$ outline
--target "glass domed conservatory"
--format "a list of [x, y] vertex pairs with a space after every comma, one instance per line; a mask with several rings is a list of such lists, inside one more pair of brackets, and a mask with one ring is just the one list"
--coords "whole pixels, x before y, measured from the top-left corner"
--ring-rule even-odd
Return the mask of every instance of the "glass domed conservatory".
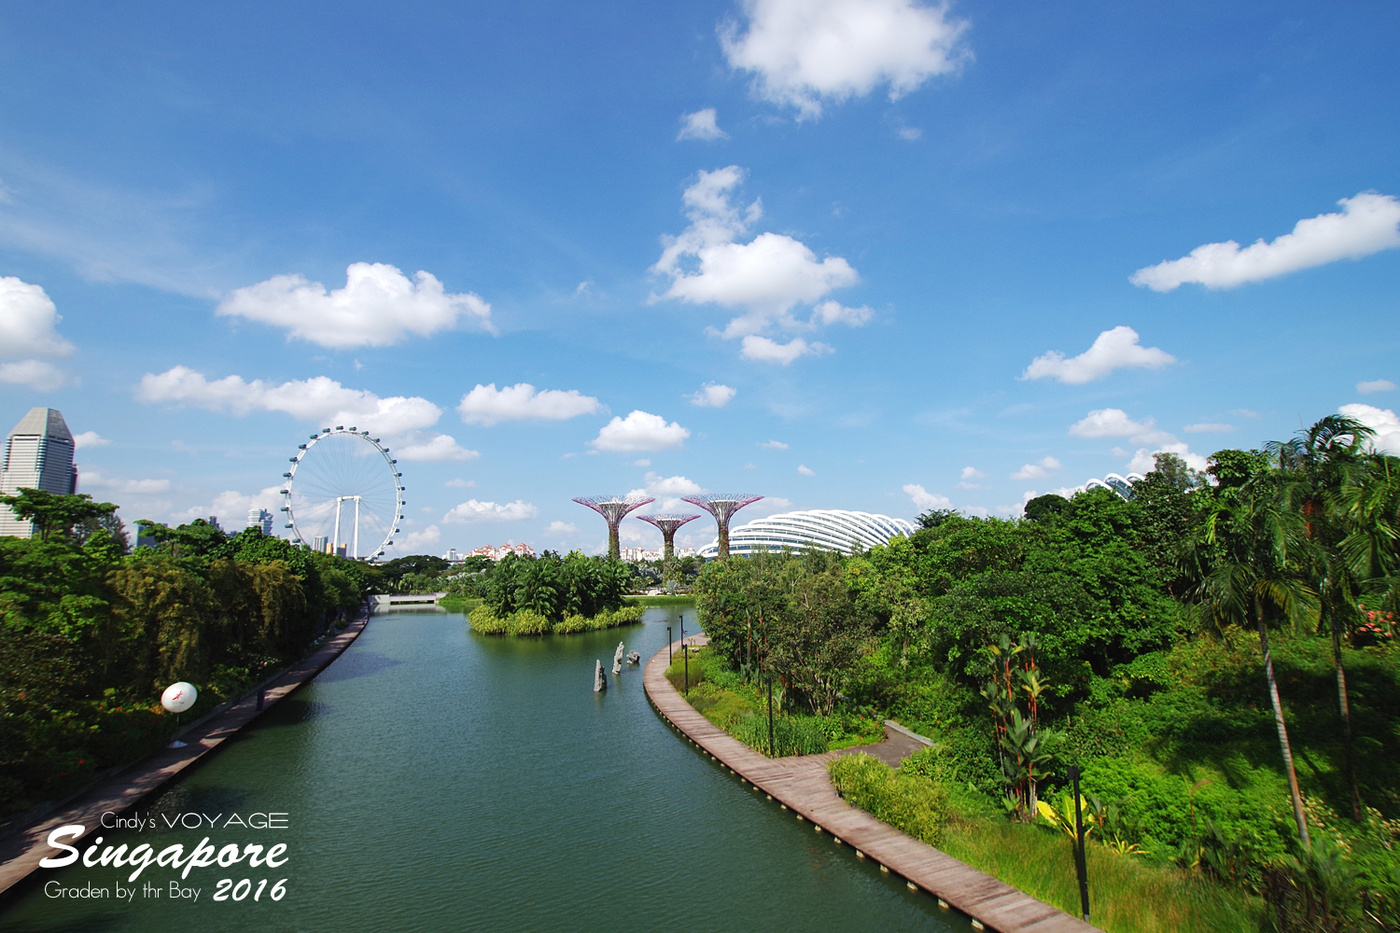
[[[777, 551], [787, 548], [797, 551], [810, 550], [825, 550], [850, 552], [854, 544], [863, 549], [887, 543], [893, 536], [913, 534], [917, 526], [907, 520], [869, 512], [829, 509], [793, 511], [754, 520], [731, 530], [729, 543], [730, 555], [745, 555], [765, 551]], [[717, 539], [699, 551], [699, 556], [706, 559], [717, 557], [718, 545]]]

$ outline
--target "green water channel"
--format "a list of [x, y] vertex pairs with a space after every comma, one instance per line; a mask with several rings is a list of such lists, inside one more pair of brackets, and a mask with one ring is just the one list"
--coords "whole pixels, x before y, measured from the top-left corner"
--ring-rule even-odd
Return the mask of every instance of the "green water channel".
[[[667, 727], [646, 701], [640, 667], [626, 666], [604, 694], [592, 693], [593, 661], [609, 663], [619, 639], [648, 658], [666, 645], [668, 623], [678, 635], [679, 610], [652, 608], [643, 625], [607, 632], [540, 639], [501, 639], [474, 635], [462, 615], [421, 611], [376, 615], [358, 640], [317, 679], [228, 743], [180, 782], [136, 809], [142, 829], [103, 831], [104, 844], [196, 847], [206, 836], [215, 847], [285, 844], [281, 866], [196, 867], [182, 880], [181, 869], [152, 865], [131, 883], [128, 869], [76, 866], [38, 871], [19, 894], [0, 904], [0, 929], [12, 933], [47, 931], [399, 931], [964, 931], [971, 925], [811, 828], [702, 756]], [[52, 893], [102, 889], [107, 899], [56, 898]], [[269, 812], [282, 829], [252, 829]], [[686, 609], [686, 633], [695, 631], [694, 612]], [[116, 901], [116, 885], [132, 895]]]

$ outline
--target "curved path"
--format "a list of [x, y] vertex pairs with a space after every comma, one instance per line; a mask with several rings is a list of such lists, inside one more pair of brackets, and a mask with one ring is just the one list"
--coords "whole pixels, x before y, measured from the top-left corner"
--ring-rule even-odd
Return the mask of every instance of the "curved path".
[[[906, 879], [911, 889], [924, 890], [986, 928], [1004, 933], [1090, 933], [1098, 929], [989, 876], [847, 804], [838, 796], [827, 775], [827, 763], [837, 753], [769, 759], [712, 724], [691, 706], [664, 676], [669, 650], [681, 651], [680, 641], [652, 656], [644, 670], [645, 693], [660, 714], [694, 744], [748, 784], [796, 813], [798, 820], [812, 822], [815, 832], [831, 834], [834, 844], [854, 847], [857, 857], [875, 859], [883, 871], [891, 871]], [[703, 636], [685, 639], [687, 645], [701, 644]]]
[[281, 699], [310, 681], [346, 649], [362, 631], [369, 617], [362, 615], [307, 656], [271, 678], [262, 686], [263, 704], [259, 709], [257, 689], [183, 730], [178, 736], [187, 743], [184, 747], [161, 749], [92, 786], [34, 824], [0, 838], [0, 897], [39, 868], [39, 860], [55, 853], [47, 843], [48, 832], [61, 825], [76, 824], [90, 827], [84, 837], [98, 827], [103, 813], [122, 814], [207, 755]]

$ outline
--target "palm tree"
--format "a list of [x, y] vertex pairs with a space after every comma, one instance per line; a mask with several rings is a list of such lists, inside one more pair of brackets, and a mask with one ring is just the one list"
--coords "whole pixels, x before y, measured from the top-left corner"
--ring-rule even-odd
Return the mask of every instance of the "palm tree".
[[1319, 624], [1331, 637], [1347, 777], [1350, 789], [1353, 820], [1362, 820], [1362, 806], [1356, 776], [1352, 719], [1341, 645], [1343, 631], [1349, 631], [1359, 616], [1360, 582], [1343, 556], [1340, 545], [1350, 530], [1344, 505], [1346, 491], [1365, 486], [1371, 461], [1363, 447], [1375, 434], [1359, 421], [1331, 414], [1286, 442], [1271, 442], [1266, 447], [1281, 474], [1279, 488], [1284, 508], [1297, 511], [1304, 524], [1304, 535], [1294, 561], [1303, 570], [1319, 597]]
[[1287, 562], [1289, 547], [1302, 533], [1297, 517], [1279, 508], [1271, 477], [1265, 475], [1247, 485], [1236, 499], [1214, 501], [1188, 555], [1189, 570], [1195, 582], [1188, 596], [1199, 616], [1219, 626], [1253, 624], [1258, 630], [1267, 683], [1299, 837], [1304, 845], [1311, 844], [1268, 639], [1268, 623], [1275, 619], [1294, 620], [1309, 614], [1316, 596]]

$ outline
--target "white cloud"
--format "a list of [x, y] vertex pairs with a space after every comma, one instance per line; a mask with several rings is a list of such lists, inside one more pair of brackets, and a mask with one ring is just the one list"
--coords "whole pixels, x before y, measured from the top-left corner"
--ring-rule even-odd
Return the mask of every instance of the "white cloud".
[[681, 475], [663, 477], [653, 472], [649, 472], [644, 477], [645, 487], [644, 492], [648, 495], [655, 497], [678, 497], [688, 495], [694, 495], [705, 491], [699, 484]]
[[722, 408], [736, 396], [738, 390], [725, 385], [713, 383], [705, 383], [701, 389], [687, 397], [694, 406], [705, 407]]
[[[270, 486], [251, 494], [245, 494], [235, 490], [227, 490], [216, 495], [211, 503], [198, 505], [188, 508], [179, 516], [179, 520], [186, 522], [213, 515], [218, 518], [222, 527], [229, 533], [234, 533], [246, 526], [248, 512], [254, 508], [266, 509], [278, 517], [281, 500], [280, 486]], [[274, 533], [281, 533], [280, 525], [286, 520], [282, 517], [274, 520]], [[151, 490], [156, 494], [163, 490]]]
[[755, 335], [749, 335], [742, 338], [741, 357], [754, 361], [774, 363], [786, 366], [801, 356], [810, 355], [821, 355], [831, 351], [830, 347], [819, 342], [809, 343], [802, 338], [794, 338], [786, 343], [779, 343], [767, 337]]
[[781, 441], [773, 440], [769, 440], [758, 445], [764, 448], [778, 450], [785, 450], [789, 449], [790, 445]]
[[800, 118], [819, 117], [824, 101], [839, 102], [871, 93], [877, 86], [888, 85], [891, 100], [913, 91], [931, 77], [955, 71], [967, 54], [958, 44], [967, 23], [949, 18], [946, 6], [928, 7], [909, 0], [744, 0], [745, 23], [726, 22], [721, 28], [721, 41], [729, 66], [755, 74], [753, 92], [762, 99], [798, 109]]
[[967, 466], [962, 469], [958, 485], [960, 488], [972, 490], [986, 488], [986, 487], [974, 481], [988, 477], [986, 473], [972, 466]]
[[648, 458], [641, 458], [635, 461], [632, 461], [632, 465], [645, 468], [652, 466], [652, 461]]
[[477, 459], [480, 455], [479, 451], [462, 448], [451, 435], [437, 434], [427, 437], [416, 437], [406, 441], [395, 447], [394, 454], [397, 458], [413, 461], [465, 461]]
[[104, 494], [133, 495], [151, 495], [167, 492], [171, 486], [171, 482], [168, 478], [125, 479], [107, 476], [91, 470], [80, 473], [80, 482], [84, 488], [104, 491]]
[[478, 384], [462, 398], [457, 409], [465, 423], [487, 426], [510, 420], [563, 420], [600, 411], [603, 407], [597, 398], [585, 396], [576, 390], [537, 390], [530, 383], [521, 383], [499, 389], [492, 383], [487, 385]]
[[1372, 192], [1363, 192], [1339, 201], [1343, 211], [1300, 220], [1291, 232], [1267, 243], [1262, 238], [1243, 250], [1235, 240], [1200, 245], [1187, 256], [1140, 269], [1130, 277], [1131, 283], [1165, 293], [1185, 283], [1198, 283], [1210, 288], [1230, 288], [1246, 283], [1260, 281], [1347, 258], [1358, 259], [1386, 249], [1400, 247], [1400, 202], [1395, 197]]
[[1355, 388], [1361, 394], [1370, 394], [1378, 392], [1395, 390], [1397, 387], [1395, 383], [1389, 380], [1383, 379], [1358, 382]]
[[0, 363], [0, 383], [25, 386], [40, 391], [52, 391], [75, 381], [68, 373], [46, 361], [38, 360], [23, 360], [15, 362]]
[[816, 476], [815, 471], [803, 465], [799, 465], [797, 468], [797, 472], [801, 475], [806, 476]]
[[813, 310], [812, 323], [825, 325], [829, 324], [840, 323], [855, 327], [863, 326], [873, 317], [874, 311], [866, 306], [855, 308], [846, 307], [833, 300], [828, 300], [815, 306]]
[[914, 127], [902, 127], [897, 130], [897, 134], [900, 139], [911, 142], [922, 138], [922, 130]]
[[1155, 419], [1149, 418], [1142, 422], [1134, 421], [1122, 409], [1108, 408], [1091, 411], [1085, 418], [1070, 427], [1069, 432], [1073, 436], [1085, 438], [1120, 437], [1146, 437], [1162, 433], [1155, 428]]
[[1183, 431], [1187, 433], [1227, 433], [1235, 431], [1236, 427], [1232, 425], [1224, 423], [1195, 423], [1183, 427]]
[[1020, 378], [1026, 380], [1049, 377], [1066, 384], [1081, 384], [1105, 377], [1116, 369], [1139, 368], [1159, 368], [1175, 362], [1175, 358], [1159, 348], [1147, 348], [1140, 346], [1138, 333], [1128, 326], [1119, 326], [1100, 333], [1088, 350], [1078, 356], [1067, 359], [1059, 350], [1052, 350], [1034, 359]]
[[473, 293], [448, 294], [439, 280], [425, 271], [416, 272], [412, 281], [393, 265], [359, 262], [348, 265], [346, 286], [329, 292], [324, 285], [307, 281], [302, 275], [277, 275], [263, 282], [235, 290], [215, 309], [218, 315], [240, 317], [287, 329], [292, 336], [334, 349], [395, 344], [410, 336], [426, 336], [455, 327], [463, 318], [491, 332], [490, 305]]
[[691, 139], [705, 141], [712, 141], [729, 138], [729, 134], [718, 127], [717, 122], [717, 112], [715, 108], [706, 108], [687, 114], [683, 118], [683, 126], [676, 137], [677, 141]]
[[1178, 455], [1192, 470], [1205, 471], [1209, 465], [1207, 458], [1191, 452], [1188, 445], [1174, 439], [1148, 447], [1139, 448], [1125, 467], [1126, 471], [1145, 474], [1155, 468], [1155, 453], [1172, 453]]
[[953, 505], [952, 501], [944, 495], [929, 492], [920, 484], [905, 484], [901, 490], [908, 496], [915, 507], [923, 511], [934, 509], [951, 509]]
[[872, 313], [868, 308], [850, 309], [831, 301], [814, 310], [808, 321], [797, 320], [790, 312], [799, 304], [816, 304], [834, 289], [854, 285], [860, 277], [844, 258], [829, 256], [820, 261], [808, 246], [787, 235], [765, 232], [746, 242], [739, 242], [762, 216], [762, 207], [757, 199], [742, 210], [731, 203], [731, 193], [743, 181], [744, 171], [733, 165], [712, 171], [703, 171], [682, 196], [691, 225], [677, 237], [663, 237], [663, 253], [651, 271], [671, 279], [667, 291], [652, 300], [674, 299], [693, 304], [714, 304], [744, 312], [729, 321], [721, 335], [730, 339], [759, 333], [773, 326], [791, 329], [808, 329], [835, 321], [857, 326], [866, 322]]
[[417, 552], [426, 546], [439, 544], [441, 537], [441, 533], [437, 525], [430, 525], [423, 529], [408, 532], [398, 531], [395, 536], [394, 545], [397, 550], [411, 554]]
[[598, 437], [588, 443], [599, 451], [647, 451], [680, 448], [691, 432], [675, 422], [668, 423], [660, 416], [635, 409], [624, 418], [616, 416], [600, 430]]
[[578, 530], [577, 526], [573, 523], [556, 520], [550, 523], [546, 529], [546, 534], [558, 537], [577, 534]]
[[1038, 479], [1047, 477], [1060, 470], [1063, 464], [1052, 456], [1046, 456], [1036, 463], [1022, 465], [1024, 466], [1010, 477], [1014, 480]]
[[56, 327], [61, 319], [53, 302], [41, 286], [27, 283], [16, 277], [0, 275], [0, 359], [9, 360], [0, 364], [0, 383], [27, 386], [39, 391], [51, 391], [72, 382], [70, 375], [46, 360], [70, 356], [74, 351], [73, 345], [57, 333]]
[[66, 357], [74, 351], [73, 345], [57, 333], [56, 326], [61, 319], [54, 304], [41, 286], [27, 283], [16, 277], [0, 275], [0, 356], [10, 359], [50, 359]]
[[93, 448], [107, 446], [111, 443], [108, 439], [101, 437], [96, 431], [85, 431], [73, 436], [75, 449]]
[[506, 522], [534, 518], [538, 513], [538, 507], [520, 500], [500, 505], [494, 502], [470, 499], [452, 508], [444, 515], [443, 523], [464, 524]]
[[400, 434], [433, 426], [441, 416], [441, 408], [420, 397], [380, 397], [368, 391], [350, 389], [327, 377], [272, 383], [257, 379], [248, 382], [236, 374], [210, 381], [199, 372], [178, 365], [163, 373], [143, 375], [136, 397], [143, 402], [168, 402], [243, 416], [255, 411], [279, 411], [313, 424], [353, 424], [363, 429]]
[[473, 480], [467, 480], [459, 478], [454, 478], [445, 482], [444, 485], [449, 488], [474, 488], [477, 482]]
[[1356, 420], [1377, 432], [1370, 443], [1376, 451], [1392, 455], [1400, 455], [1400, 421], [1394, 411], [1359, 403], [1354, 403], [1341, 406], [1338, 410], [1342, 416]]

